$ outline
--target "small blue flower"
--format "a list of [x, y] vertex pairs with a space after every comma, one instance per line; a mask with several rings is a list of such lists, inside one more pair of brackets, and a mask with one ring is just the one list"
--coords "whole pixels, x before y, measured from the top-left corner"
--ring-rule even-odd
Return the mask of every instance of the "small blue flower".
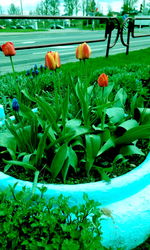
[[45, 71], [47, 68], [45, 65], [44, 67]]
[[36, 68], [35, 73], [37, 76], [39, 73], [39, 72]]
[[12, 108], [13, 110], [18, 112], [19, 110], [19, 104], [17, 99], [15, 98], [13, 98], [12, 103]]

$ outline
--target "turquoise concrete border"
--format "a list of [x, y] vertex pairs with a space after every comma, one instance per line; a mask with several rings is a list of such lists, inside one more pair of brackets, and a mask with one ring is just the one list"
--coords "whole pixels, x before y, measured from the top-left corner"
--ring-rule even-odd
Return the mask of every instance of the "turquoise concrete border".
[[[47, 187], [47, 191], [44, 196], [47, 198], [54, 196], [56, 197], [62, 194], [66, 196], [70, 196], [70, 204], [72, 205], [77, 204], [83, 202], [83, 193], [87, 193], [90, 199], [93, 199], [100, 202], [102, 207], [109, 209], [111, 213], [111, 217], [107, 217], [106, 215], [103, 215], [104, 220], [100, 223], [102, 224], [103, 238], [102, 243], [105, 247], [113, 249], [121, 248], [126, 249], [130, 249], [134, 248], [143, 242], [150, 234], [150, 152], [147, 157], [143, 163], [139, 166], [133, 170], [126, 174], [119, 177], [113, 178], [110, 183], [107, 183], [102, 181], [93, 183], [81, 184], [70, 185], [64, 184], [42, 184], [38, 183], [38, 187], [45, 186]], [[4, 190], [10, 185], [14, 185], [17, 181], [16, 191], [20, 191], [23, 186], [27, 186], [28, 188], [32, 188], [32, 182], [25, 181], [19, 180], [15, 178], [0, 172], [0, 189]], [[36, 193], [39, 193], [39, 190], [36, 190]]]
[[[1, 128], [4, 124], [5, 126], [5, 116], [4, 109], [2, 105], [0, 105], [0, 126]], [[15, 120], [15, 116], [11, 116], [9, 117], [11, 120]], [[31, 110], [34, 112], [37, 112], [37, 108], [35, 108]]]
[[4, 110], [3, 105], [0, 104], [0, 125], [2, 123], [3, 125], [3, 122], [2, 122], [5, 118], [5, 114]]

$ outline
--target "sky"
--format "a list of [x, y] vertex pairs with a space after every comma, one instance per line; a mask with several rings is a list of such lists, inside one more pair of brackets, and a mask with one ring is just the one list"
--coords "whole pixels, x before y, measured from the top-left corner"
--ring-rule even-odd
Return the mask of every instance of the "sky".
[[[113, 11], [117, 11], [119, 12], [123, 4], [123, 0], [96, 0], [97, 4], [98, 2], [98, 7], [100, 12], [103, 12], [103, 14], [107, 14], [108, 10], [108, 6], [110, 6], [111, 7]], [[30, 10], [35, 10], [36, 7], [39, 2], [41, 2], [41, 0], [22, 0], [23, 9], [24, 16], [28, 14]], [[5, 14], [7, 14], [7, 10], [11, 3], [15, 4], [18, 7], [20, 7], [20, 2], [21, 0], [0, 0], [0, 7], [1, 5], [4, 13]], [[61, 2], [61, 14], [63, 14], [63, 0], [61, 0], [62, 4]], [[137, 6], [139, 9], [139, 7], [143, 0], [138, 0]]]

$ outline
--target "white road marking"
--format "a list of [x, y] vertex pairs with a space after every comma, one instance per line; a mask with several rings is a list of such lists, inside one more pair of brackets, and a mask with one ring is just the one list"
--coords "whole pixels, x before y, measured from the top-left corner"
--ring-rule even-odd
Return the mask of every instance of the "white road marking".
[[24, 41], [20, 43], [24, 44], [32, 44], [37, 42], [35, 41]]
[[51, 48], [67, 48], [65, 47], [69, 48], [73, 48], [77, 46], [75, 45], [67, 45], [69, 46], [65, 45], [63, 46], [54, 46]]
[[34, 52], [36, 53], [31, 53], [35, 55], [41, 54], [45, 54], [47, 52]]

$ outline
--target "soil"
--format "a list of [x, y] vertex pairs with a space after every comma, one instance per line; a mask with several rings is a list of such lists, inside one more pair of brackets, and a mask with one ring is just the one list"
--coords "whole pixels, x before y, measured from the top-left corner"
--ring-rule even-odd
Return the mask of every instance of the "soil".
[[[145, 154], [145, 156], [137, 155], [126, 157], [127, 161], [123, 163], [122, 162], [118, 162], [114, 165], [110, 156], [109, 157], [107, 156], [111, 154], [106, 154], [105, 157], [101, 158], [100, 166], [107, 170], [107, 168], [113, 167], [113, 171], [111, 172], [107, 172], [106, 182], [107, 180], [108, 182], [110, 178], [114, 178], [118, 176], [120, 176], [134, 169], [142, 163], [146, 157], [150, 150], [149, 140], [140, 140], [137, 146], [139, 146]], [[101, 181], [102, 180], [101, 176], [97, 170], [96, 169], [92, 169], [92, 170], [89, 177], [86, 176], [84, 165], [81, 164], [80, 168], [77, 173], [73, 172], [72, 170], [69, 172], [67, 180], [66, 179], [65, 184], [71, 184], [88, 183], [92, 182]], [[23, 167], [13, 166], [5, 173], [7, 174], [21, 180], [30, 181], [32, 182], [34, 179], [34, 172], [30, 170], [25, 170]], [[45, 169], [43, 168], [39, 175], [38, 182], [47, 184], [49, 183], [53, 183], [62, 184], [62, 177], [58, 176], [55, 180], [50, 177], [49, 172]], [[1, 160], [0, 163], [0, 171], [4, 172], [4, 168], [6, 164]], [[2, 156], [4, 160], [9, 160], [8, 158], [8, 154], [3, 154]], [[99, 166], [98, 162], [96, 165]]]

